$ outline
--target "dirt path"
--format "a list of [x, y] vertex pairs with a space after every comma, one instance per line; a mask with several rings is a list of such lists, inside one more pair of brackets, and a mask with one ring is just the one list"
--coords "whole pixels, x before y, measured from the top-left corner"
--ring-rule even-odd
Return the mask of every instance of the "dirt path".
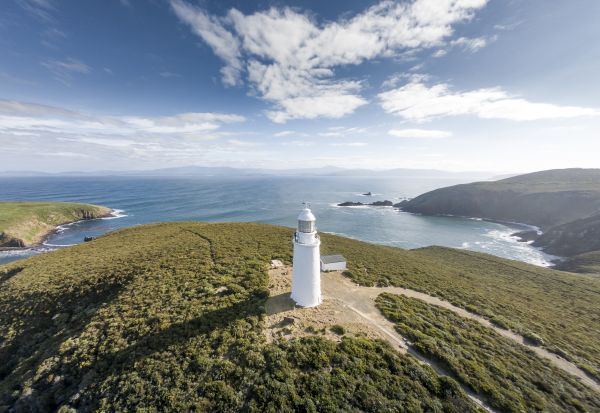
[[[394, 324], [385, 318], [375, 306], [374, 299], [379, 293], [364, 295], [363, 287], [358, 287], [344, 278], [340, 273], [323, 274], [322, 283], [323, 303], [317, 307], [309, 308], [296, 307], [290, 297], [291, 285], [291, 268], [286, 267], [269, 270], [269, 287], [271, 296], [267, 301], [265, 308], [267, 316], [265, 334], [269, 342], [279, 337], [290, 338], [319, 334], [335, 341], [341, 341], [341, 336], [329, 329], [334, 326], [342, 326], [346, 336], [363, 336], [382, 339], [388, 342], [402, 354], [410, 353], [421, 362], [431, 367], [440, 375], [452, 376], [452, 374], [437, 363], [427, 359], [410, 348], [404, 338], [395, 331]], [[475, 404], [490, 412], [495, 413], [479, 396], [467, 387], [460, 385]]]
[[[267, 329], [267, 338], [272, 339], [278, 335], [288, 335], [292, 337], [306, 335], [319, 331], [333, 339], [340, 340], [339, 336], [327, 329], [336, 324], [342, 325], [349, 335], [364, 335], [384, 339], [403, 353], [410, 353], [442, 374], [449, 374], [443, 368], [413, 351], [402, 336], [395, 331], [394, 324], [385, 318], [375, 306], [375, 297], [385, 292], [412, 297], [449, 310], [461, 316], [478, 322], [485, 326], [493, 329], [498, 333], [526, 347], [555, 366], [576, 377], [583, 383], [600, 392], [600, 384], [588, 376], [585, 372], [569, 361], [543, 348], [528, 344], [523, 336], [496, 326], [486, 319], [441, 299], [413, 290], [397, 287], [367, 287], [359, 286], [337, 272], [322, 273], [321, 283], [324, 303], [316, 308], [304, 309], [295, 308], [293, 302], [289, 297], [291, 286], [291, 269], [286, 267], [269, 271], [271, 296], [267, 303], [268, 324], [274, 327]], [[470, 396], [476, 397], [471, 392]]]
[[386, 292], [419, 299], [427, 303], [447, 309], [462, 317], [476, 321], [485, 326], [494, 330], [499, 334], [516, 342], [532, 351], [540, 357], [545, 359], [555, 366], [576, 377], [583, 383], [597, 391], [600, 392], [600, 384], [590, 377], [582, 370], [574, 364], [567, 360], [541, 347], [529, 344], [526, 339], [522, 336], [509, 330], [503, 329], [495, 325], [485, 318], [470, 312], [438, 298], [413, 290], [397, 287], [360, 287], [338, 273], [327, 273], [322, 275], [322, 282], [326, 287], [323, 289], [335, 294], [343, 294], [345, 302], [354, 301], [358, 301], [364, 303], [368, 303], [374, 306], [374, 299], [383, 292]]

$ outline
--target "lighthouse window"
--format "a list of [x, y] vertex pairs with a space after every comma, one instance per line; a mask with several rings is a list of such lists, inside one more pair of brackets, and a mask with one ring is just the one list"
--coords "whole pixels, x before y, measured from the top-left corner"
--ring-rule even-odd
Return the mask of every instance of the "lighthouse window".
[[298, 230], [301, 232], [307, 233], [314, 232], [315, 228], [315, 222], [313, 221], [298, 221]]

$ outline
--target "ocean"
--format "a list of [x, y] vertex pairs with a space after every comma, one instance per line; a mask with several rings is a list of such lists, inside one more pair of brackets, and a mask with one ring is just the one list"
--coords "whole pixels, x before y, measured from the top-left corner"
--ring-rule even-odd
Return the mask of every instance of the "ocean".
[[[253, 221], [293, 227], [303, 202], [308, 202], [316, 215], [318, 230], [374, 243], [409, 249], [437, 245], [474, 250], [547, 267], [554, 258], [525, 243], [518, 242], [511, 234], [524, 228], [518, 225], [507, 225], [475, 219], [452, 217], [428, 217], [402, 212], [390, 207], [337, 207], [337, 203], [348, 201], [370, 202], [387, 199], [396, 202], [441, 187], [465, 182], [456, 178], [322, 177], [274, 177], [268, 176], [216, 177], [175, 178], [125, 177], [56, 177], [0, 178], [0, 200], [30, 200], [67, 201], [100, 204], [116, 210], [116, 217], [80, 222], [63, 226], [46, 240], [44, 245], [32, 250], [0, 252], [0, 264], [79, 243], [87, 236], [99, 236], [119, 228], [164, 221]], [[373, 196], [367, 197], [361, 194], [372, 192]]]

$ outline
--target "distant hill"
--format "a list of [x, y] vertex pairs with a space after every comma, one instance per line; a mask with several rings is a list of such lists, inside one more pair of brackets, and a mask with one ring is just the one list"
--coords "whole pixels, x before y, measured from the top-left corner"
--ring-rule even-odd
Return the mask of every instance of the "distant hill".
[[42, 241], [42, 239], [60, 225], [85, 219], [92, 219], [111, 215], [111, 209], [95, 205], [75, 203], [47, 202], [0, 202], [0, 248], [23, 247], [28, 247]]
[[178, 167], [149, 170], [117, 171], [106, 170], [98, 171], [74, 171], [55, 173], [28, 171], [0, 171], [0, 177], [71, 176], [129, 176], [134, 177], [138, 176], [157, 177], [196, 177], [215, 176], [230, 177], [253, 176], [340, 176], [385, 177], [424, 178], [461, 178], [465, 180], [481, 179], [482, 180], [489, 179], [495, 175], [491, 172], [454, 172], [426, 169], [408, 169], [400, 168], [385, 170], [352, 169], [329, 166], [317, 168], [274, 169], [195, 166]]
[[[117, 231], [90, 242], [0, 266], [0, 411], [204, 411], [208, 412], [367, 411], [410, 411], [483, 412], [465, 395], [458, 383], [477, 390], [497, 411], [599, 411], [600, 396], [569, 374], [551, 367], [547, 362], [483, 326], [473, 326], [418, 300], [378, 301], [394, 321], [404, 315], [411, 322], [398, 324], [398, 329], [408, 330], [422, 352], [447, 361], [451, 377], [439, 375], [410, 356], [398, 353], [384, 342], [348, 333], [335, 342], [320, 331], [307, 332], [308, 337], [267, 341], [265, 335], [265, 302], [269, 294], [267, 270], [271, 258], [290, 263], [292, 229], [253, 223], [196, 223], [151, 224]], [[341, 253], [349, 260], [346, 276], [363, 285], [396, 285], [425, 292], [481, 315], [498, 324], [529, 337], [535, 337], [548, 349], [574, 362], [592, 376], [600, 379], [600, 330], [591, 327], [600, 319], [600, 278], [551, 270], [474, 252], [434, 247], [409, 251], [367, 243], [322, 233], [322, 253]], [[306, 309], [318, 316], [318, 309]]]
[[564, 256], [571, 256], [600, 249], [600, 242], [598, 236], [600, 232], [600, 169], [564, 169], [545, 171], [522, 175], [497, 181], [472, 183], [437, 189], [400, 204], [403, 211], [432, 215], [451, 215], [477, 217], [494, 220], [518, 222], [539, 226], [545, 234], [535, 240], [535, 245], [543, 247], [549, 253]]

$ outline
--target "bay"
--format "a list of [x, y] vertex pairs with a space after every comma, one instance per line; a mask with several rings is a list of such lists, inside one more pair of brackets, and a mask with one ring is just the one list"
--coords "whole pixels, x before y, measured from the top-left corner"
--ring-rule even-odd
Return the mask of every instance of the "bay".
[[[524, 228], [518, 225], [508, 225], [480, 220], [456, 217], [428, 217], [405, 213], [389, 207], [337, 207], [337, 203], [348, 201], [370, 202], [387, 199], [396, 202], [440, 187], [466, 182], [456, 178], [424, 178], [317, 176], [249, 176], [231, 177], [209, 176], [184, 178], [126, 177], [36, 177], [0, 179], [0, 200], [36, 200], [82, 202], [107, 206], [118, 211], [115, 218], [79, 222], [62, 227], [47, 239], [43, 246], [23, 251], [0, 252], [0, 264], [35, 254], [83, 242], [85, 236], [95, 237], [117, 229], [136, 225], [166, 221], [251, 221], [294, 227], [303, 202], [309, 202], [318, 220], [317, 225], [319, 230], [374, 243], [410, 249], [435, 245], [469, 249], [547, 267], [554, 258], [527, 244], [518, 242], [511, 234]], [[373, 197], [362, 196], [367, 192], [373, 192]]]

